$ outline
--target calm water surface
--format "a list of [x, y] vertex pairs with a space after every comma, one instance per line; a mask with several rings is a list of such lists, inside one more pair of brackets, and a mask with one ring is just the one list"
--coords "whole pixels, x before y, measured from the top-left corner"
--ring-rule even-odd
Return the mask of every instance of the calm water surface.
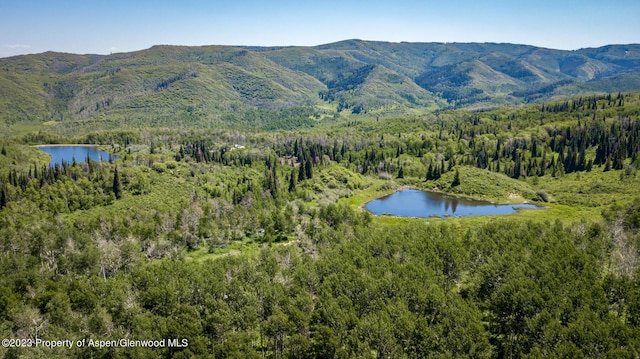
[[384, 214], [405, 217], [422, 217], [426, 218], [431, 217], [462, 216], [495, 215], [516, 213], [519, 208], [531, 208], [538, 209], [543, 207], [531, 204], [493, 204], [488, 202], [457, 198], [431, 192], [409, 189], [405, 189], [392, 194], [370, 202], [365, 205], [365, 208], [376, 215], [380, 215]]
[[66, 145], [64, 146], [40, 146], [39, 149], [51, 155], [50, 166], [55, 166], [55, 164], [61, 165], [63, 161], [69, 163], [73, 163], [74, 159], [77, 163], [85, 162], [88, 156], [95, 161], [109, 160], [110, 157], [115, 160], [119, 158], [119, 157], [97, 149], [95, 147], [83, 146]]

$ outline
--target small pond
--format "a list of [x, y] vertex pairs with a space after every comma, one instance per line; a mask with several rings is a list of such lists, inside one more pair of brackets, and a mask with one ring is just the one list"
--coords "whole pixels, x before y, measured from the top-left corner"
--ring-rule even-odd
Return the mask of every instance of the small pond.
[[494, 204], [487, 202], [468, 199], [458, 198], [437, 193], [410, 189], [405, 189], [379, 199], [368, 202], [364, 207], [375, 215], [390, 215], [404, 217], [422, 217], [426, 218], [433, 217], [462, 216], [497, 215], [514, 213], [523, 208], [529, 208], [538, 209], [543, 207], [532, 204]]
[[57, 164], [62, 165], [63, 161], [71, 164], [74, 160], [79, 163], [85, 162], [88, 156], [95, 161], [108, 160], [111, 158], [116, 161], [119, 157], [97, 149], [96, 147], [81, 145], [53, 145], [49, 146], [41, 146], [37, 147], [51, 156], [50, 166], [54, 166]]

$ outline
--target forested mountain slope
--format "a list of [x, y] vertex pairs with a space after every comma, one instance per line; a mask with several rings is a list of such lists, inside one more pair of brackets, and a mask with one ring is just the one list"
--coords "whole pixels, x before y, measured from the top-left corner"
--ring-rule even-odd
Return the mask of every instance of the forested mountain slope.
[[544, 100], [553, 96], [595, 91], [604, 92], [626, 91], [640, 88], [640, 45], [616, 45], [573, 51], [562, 51], [522, 45], [485, 43], [395, 43], [349, 40], [315, 47], [282, 47], [278, 48], [214, 46], [193, 47], [173, 46], [155, 46], [146, 50], [105, 56], [46, 53], [0, 59], [0, 117], [8, 124], [18, 121], [97, 122], [107, 127], [137, 124], [188, 127], [195, 127], [205, 124], [231, 124], [244, 120], [253, 126], [268, 128], [266, 124], [283, 118], [282, 109], [288, 109], [309, 118], [320, 118], [344, 110], [355, 113], [405, 113], [409, 109], [436, 109], [464, 106], [470, 107]]

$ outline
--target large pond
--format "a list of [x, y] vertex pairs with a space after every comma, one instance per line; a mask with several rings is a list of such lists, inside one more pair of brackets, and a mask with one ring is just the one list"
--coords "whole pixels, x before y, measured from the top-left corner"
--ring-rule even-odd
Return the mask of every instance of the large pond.
[[494, 215], [515, 213], [522, 208], [543, 208], [537, 205], [529, 204], [493, 204], [488, 202], [452, 197], [437, 193], [410, 189], [406, 189], [367, 203], [365, 208], [376, 215], [390, 215], [404, 217], [422, 217], [427, 218], [432, 217], [465, 216]]
[[73, 163], [75, 159], [77, 163], [85, 162], [88, 156], [92, 160], [97, 161], [108, 160], [111, 158], [114, 160], [118, 159], [119, 157], [97, 149], [97, 148], [90, 146], [68, 145], [53, 145], [51, 146], [41, 146], [37, 147], [51, 156], [50, 166], [54, 166], [57, 164], [62, 165], [62, 162]]

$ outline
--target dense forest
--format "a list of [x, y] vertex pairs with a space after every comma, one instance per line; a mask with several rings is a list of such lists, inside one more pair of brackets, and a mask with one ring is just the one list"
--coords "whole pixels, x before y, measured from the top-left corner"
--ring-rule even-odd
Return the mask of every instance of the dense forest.
[[[504, 107], [484, 111], [448, 110], [398, 118], [370, 116], [337, 116], [322, 126], [298, 128], [298, 121], [309, 120], [308, 113], [289, 112], [276, 129], [264, 130], [158, 128], [105, 130], [65, 137], [42, 130], [0, 139], [0, 331], [14, 343], [0, 349], [5, 358], [98, 358], [281, 358], [568, 357], [638, 357], [640, 350], [640, 187], [637, 175], [640, 146], [640, 92], [587, 95], [520, 107]], [[503, 216], [433, 219], [375, 217], [362, 208], [363, 203], [406, 186], [498, 202], [530, 201], [546, 205], [546, 209]], [[107, 161], [75, 161], [54, 166], [32, 145], [47, 143], [90, 143], [121, 157]], [[32, 345], [37, 339], [83, 341], [84, 347], [50, 348]], [[146, 340], [166, 341], [156, 349], [125, 343]], [[348, 85], [335, 78], [333, 89]]]

